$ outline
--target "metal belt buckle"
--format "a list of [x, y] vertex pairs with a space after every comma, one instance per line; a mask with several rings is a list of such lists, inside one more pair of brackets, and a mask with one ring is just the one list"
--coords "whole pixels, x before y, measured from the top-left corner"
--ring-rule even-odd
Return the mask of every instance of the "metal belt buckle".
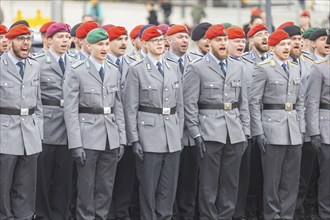
[[224, 103], [224, 110], [232, 110], [232, 103]]
[[111, 114], [111, 107], [104, 107], [104, 114]]
[[286, 111], [290, 111], [293, 110], [293, 103], [285, 103], [285, 109]]
[[171, 110], [171, 108], [162, 108], [162, 114], [167, 115], [169, 115]]
[[29, 109], [27, 108], [21, 108], [20, 110], [20, 114], [21, 116], [25, 116], [29, 115]]
[[63, 107], [64, 105], [64, 100], [60, 100], [60, 107]]

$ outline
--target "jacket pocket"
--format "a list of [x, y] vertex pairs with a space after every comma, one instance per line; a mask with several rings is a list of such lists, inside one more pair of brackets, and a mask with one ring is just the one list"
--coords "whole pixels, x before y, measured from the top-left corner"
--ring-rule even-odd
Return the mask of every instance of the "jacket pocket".
[[97, 99], [100, 98], [101, 94], [101, 89], [99, 87], [91, 86], [85, 86], [83, 89], [83, 96], [82, 98], [85, 103], [90, 106], [93, 106], [97, 104]]
[[286, 81], [282, 79], [269, 79], [268, 83], [272, 94], [277, 95], [281, 95], [286, 94]]
[[1, 80], [0, 83], [0, 95], [1, 99], [10, 99], [14, 97], [15, 90], [14, 88], [14, 84], [13, 82], [5, 81]]
[[206, 97], [210, 98], [211, 99], [217, 99], [221, 98], [220, 96], [221, 92], [222, 84], [219, 83], [221, 82], [204, 82], [203, 85], [203, 89]]

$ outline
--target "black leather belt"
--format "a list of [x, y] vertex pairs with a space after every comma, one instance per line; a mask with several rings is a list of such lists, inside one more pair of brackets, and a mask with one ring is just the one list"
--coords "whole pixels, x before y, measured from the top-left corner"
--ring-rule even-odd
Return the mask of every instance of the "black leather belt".
[[42, 99], [42, 105], [54, 106], [58, 106], [63, 107], [64, 105], [64, 100], [52, 99]]
[[139, 106], [139, 107], [138, 111], [151, 113], [158, 114], [165, 114], [163, 115], [175, 114], [176, 112], [176, 106], [171, 108], [161, 108], [145, 106]]
[[320, 103], [320, 107], [319, 108], [321, 109], [330, 110], [330, 104]]
[[113, 107], [102, 107], [104, 108], [100, 107], [79, 107], [79, 113], [83, 113], [96, 114], [109, 114], [113, 113]]
[[235, 108], [238, 108], [238, 103], [236, 102], [234, 103], [227, 103], [211, 104], [198, 104], [199, 109], [218, 109], [231, 110]]
[[263, 110], [283, 110], [290, 111], [295, 109], [295, 104], [291, 103], [287, 103], [283, 104], [263, 104]]
[[27, 108], [15, 109], [7, 108], [0, 108], [0, 114], [13, 115], [19, 115], [24, 116], [31, 115], [35, 112], [35, 108], [29, 108], [31, 109]]

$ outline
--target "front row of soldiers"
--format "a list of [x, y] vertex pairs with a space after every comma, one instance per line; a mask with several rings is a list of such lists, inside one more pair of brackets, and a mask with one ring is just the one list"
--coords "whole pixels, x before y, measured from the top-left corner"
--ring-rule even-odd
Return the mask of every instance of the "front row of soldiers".
[[[243, 219], [249, 209], [256, 211], [258, 192], [253, 183], [262, 188], [263, 219], [293, 219], [304, 202], [312, 177], [312, 169], [303, 175], [306, 164], [313, 166], [315, 161], [320, 168], [318, 180], [318, 214], [321, 219], [330, 219], [330, 182], [328, 172], [330, 160], [330, 127], [329, 122], [330, 98], [329, 57], [330, 38], [326, 29], [319, 29], [311, 33], [314, 54], [323, 60], [313, 63], [309, 56], [301, 56], [301, 29], [293, 24], [285, 25], [270, 35], [264, 25], [258, 25], [251, 29], [248, 34], [251, 51], [244, 55], [245, 35], [241, 28], [204, 23], [196, 27], [192, 37], [198, 47], [198, 52], [188, 53], [188, 32], [184, 25], [172, 25], [165, 34], [156, 26], [140, 26], [130, 35], [137, 49], [135, 59], [125, 55], [128, 37], [126, 29], [117, 25], [104, 30], [91, 21], [78, 25], [74, 34], [66, 23], [51, 23], [43, 35], [47, 51], [33, 58], [28, 57], [32, 42], [31, 31], [21, 23], [4, 32], [10, 49], [1, 56], [0, 141], [0, 219], [31, 219], [35, 213], [37, 219], [68, 219], [71, 200], [75, 207], [75, 219], [130, 219], [129, 207], [131, 203], [135, 179], [135, 165], [139, 190], [140, 220], [170, 219]], [[309, 147], [316, 154], [314, 161], [305, 161], [303, 143], [308, 135], [311, 139]], [[75, 57], [70, 55], [67, 51], [71, 35], [81, 48]], [[76, 178], [72, 179], [73, 159], [76, 163]], [[71, 192], [71, 185], [76, 183], [76, 192]], [[262, 169], [261, 185], [258, 170]], [[249, 201], [249, 194], [254, 198]]]

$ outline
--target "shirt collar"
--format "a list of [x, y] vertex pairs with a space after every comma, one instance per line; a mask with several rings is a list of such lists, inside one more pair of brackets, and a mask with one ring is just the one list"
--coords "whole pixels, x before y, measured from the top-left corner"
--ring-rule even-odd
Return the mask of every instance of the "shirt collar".
[[315, 53], [314, 53], [316, 58], [318, 58], [315, 60], [320, 61], [327, 59], [327, 57], [322, 57]]
[[183, 64], [185, 61], [185, 55], [184, 55], [180, 57], [176, 55], [169, 50], [168, 51], [169, 53], [171, 58], [175, 61], [178, 62], [181, 57]]
[[85, 51], [83, 50], [85, 49], [81, 49], [80, 52], [87, 58], [91, 56]]
[[275, 54], [273, 57], [276, 62], [282, 67], [283, 63], [285, 63], [287, 66], [288, 68], [288, 64], [287, 60], [284, 62], [277, 58], [277, 57]]
[[24, 66], [26, 64], [26, 60], [25, 59], [21, 60], [17, 59], [11, 52], [12, 51], [8, 51], [8, 56], [14, 64], [15, 66], [19, 61], [20, 63], [20, 61], [24, 63]]
[[104, 69], [104, 62], [101, 64], [95, 60], [92, 56], [88, 57], [90, 58], [90, 60], [98, 72], [99, 72], [102, 66]]
[[116, 63], [117, 59], [121, 60], [120, 61], [120, 63], [122, 63], [123, 57], [124, 56], [117, 57], [109, 53], [108, 52], [108, 56], [110, 60], [114, 63]]
[[56, 61], [59, 62], [59, 59], [62, 58], [65, 63], [65, 53], [61, 56], [60, 56], [50, 49], [49, 50], [49, 51]]
[[159, 61], [162, 65], [163, 67], [163, 61], [161, 56], [160, 60], [157, 60], [147, 54], [148, 58], [150, 59], [154, 66], [156, 66], [158, 69], [157, 64]]
[[141, 49], [140, 52], [142, 56], [142, 57], [146, 57], [147, 54]]
[[214, 56], [212, 52], [209, 53], [211, 57], [215, 60], [217, 64], [220, 64], [220, 62], [224, 62], [226, 67], [227, 65], [227, 60], [220, 60], [216, 57]]

